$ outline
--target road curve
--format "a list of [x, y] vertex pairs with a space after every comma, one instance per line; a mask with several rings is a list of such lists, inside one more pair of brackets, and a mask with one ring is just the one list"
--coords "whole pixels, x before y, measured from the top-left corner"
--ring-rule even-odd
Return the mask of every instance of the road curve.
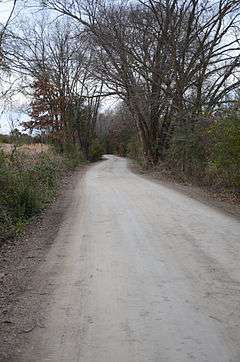
[[75, 191], [75, 199], [57, 236], [56, 241], [38, 272], [38, 276], [55, 286], [45, 311], [45, 328], [36, 328], [29, 334], [29, 342], [18, 361], [91, 362], [181, 362], [189, 361], [228, 362], [240, 362], [240, 225], [237, 220], [167, 187], [134, 174], [128, 169], [126, 159], [108, 155], [106, 160], [90, 167]]

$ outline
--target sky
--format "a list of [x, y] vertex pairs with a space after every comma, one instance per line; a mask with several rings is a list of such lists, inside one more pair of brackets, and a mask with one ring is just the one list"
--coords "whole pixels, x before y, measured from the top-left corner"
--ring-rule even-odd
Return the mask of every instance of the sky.
[[2, 23], [7, 20], [8, 17], [12, 8], [13, 1], [7, 1], [2, 0], [1, 2], [0, 0], [0, 22], [2, 22]]
[[[15, 101], [12, 102], [14, 106], [13, 111], [8, 105], [9, 110], [2, 112], [3, 109], [0, 103], [0, 133], [5, 134], [9, 133], [13, 127], [18, 128], [22, 131], [23, 129], [19, 126], [22, 122], [27, 120], [30, 117], [25, 113], [16, 111], [16, 108], [21, 108], [21, 103], [24, 103], [24, 100], [20, 94], [15, 97]], [[13, 4], [13, 0], [0, 0], [0, 23], [3, 24], [6, 22], [12, 9]], [[108, 99], [104, 100], [100, 111], [106, 111], [115, 107], [118, 101], [115, 97], [111, 97]]]
[[[17, 127], [19, 123], [20, 123], [30, 117], [25, 113], [20, 112], [16, 112], [16, 108], [21, 109], [21, 103], [23, 104], [25, 100], [21, 94], [18, 94], [15, 98], [13, 102], [14, 107], [10, 110], [6, 111], [3, 115], [1, 112], [2, 108], [0, 103], [0, 133], [9, 133], [12, 127], [12, 122], [14, 125], [14, 127]], [[0, 24], [4, 24], [7, 20], [12, 9], [13, 4], [13, 0], [0, 0]], [[102, 112], [115, 108], [119, 100], [116, 97], [111, 97], [104, 100], [101, 109]], [[20, 7], [24, 3], [20, 0], [18, 0], [20, 5]], [[19, 14], [18, 8], [15, 14]], [[21, 130], [21, 127], [18, 128]], [[29, 9], [26, 10], [29, 11]]]
[[[7, 134], [8, 134], [13, 127], [16, 127], [27, 118], [27, 115], [23, 113], [14, 111], [6, 111], [8, 112], [0, 113], [0, 133]], [[12, 9], [13, 1], [9, 0], [0, 0], [0, 23], [3, 24], [6, 22]], [[1, 109], [1, 104], [0, 107]]]
[[30, 119], [28, 115], [21, 112], [6, 112], [2, 114], [0, 120], [0, 134], [8, 134], [12, 129], [17, 128], [21, 131], [23, 131], [23, 128], [19, 125], [23, 122], [28, 120], [26, 119]]

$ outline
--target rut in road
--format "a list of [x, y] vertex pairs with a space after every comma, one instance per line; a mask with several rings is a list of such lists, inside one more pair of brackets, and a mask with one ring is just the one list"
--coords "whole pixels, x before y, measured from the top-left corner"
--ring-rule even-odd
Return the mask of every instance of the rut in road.
[[79, 184], [75, 192], [75, 199], [57, 236], [56, 241], [49, 253], [46, 260], [37, 273], [38, 280], [54, 284], [54, 290], [49, 299], [49, 304], [44, 306], [45, 328], [34, 328], [28, 336], [29, 342], [16, 358], [17, 361], [116, 362], [183, 362], [187, 361], [240, 362], [240, 289], [239, 246], [240, 225], [237, 220], [171, 189], [129, 172], [126, 159], [108, 156], [106, 160], [91, 167]]

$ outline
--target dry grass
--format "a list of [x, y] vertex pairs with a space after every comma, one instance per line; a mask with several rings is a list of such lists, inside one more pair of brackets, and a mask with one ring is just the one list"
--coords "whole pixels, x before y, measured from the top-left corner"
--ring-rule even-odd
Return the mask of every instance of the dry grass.
[[47, 153], [49, 151], [50, 147], [48, 145], [39, 143], [40, 144], [36, 144], [24, 145], [19, 148], [20, 151], [26, 153], [34, 154]]
[[4, 153], [9, 154], [11, 153], [13, 149], [13, 145], [11, 144], [0, 144], [0, 150], [3, 150]]
[[[17, 147], [17, 150], [20, 152], [34, 156], [34, 155], [38, 155], [43, 153], [47, 153], [48, 152], [50, 147], [48, 145], [39, 143], [37, 144], [33, 144], [25, 145]], [[14, 149], [14, 145], [12, 144], [0, 144], [0, 149], [2, 149], [4, 153], [9, 154], [11, 154]]]

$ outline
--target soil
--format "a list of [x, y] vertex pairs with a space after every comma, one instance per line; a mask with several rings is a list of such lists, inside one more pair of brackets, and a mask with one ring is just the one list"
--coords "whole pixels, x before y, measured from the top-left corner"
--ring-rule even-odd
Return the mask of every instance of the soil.
[[1, 246], [0, 253], [0, 339], [1, 343], [0, 352], [0, 361], [13, 361], [10, 357], [13, 349], [16, 350], [18, 345], [23, 344], [27, 334], [31, 332], [34, 328], [44, 328], [44, 324], [41, 318], [41, 306], [47, 297], [50, 286], [42, 293], [40, 289], [37, 293], [35, 286], [32, 289], [33, 276], [38, 268], [44, 261], [47, 254], [51, 248], [55, 239], [65, 214], [73, 200], [74, 190], [79, 179], [85, 173], [86, 165], [79, 170], [69, 173], [64, 177], [54, 202], [39, 215], [34, 218], [26, 227], [23, 234], [14, 240], [10, 240]]

